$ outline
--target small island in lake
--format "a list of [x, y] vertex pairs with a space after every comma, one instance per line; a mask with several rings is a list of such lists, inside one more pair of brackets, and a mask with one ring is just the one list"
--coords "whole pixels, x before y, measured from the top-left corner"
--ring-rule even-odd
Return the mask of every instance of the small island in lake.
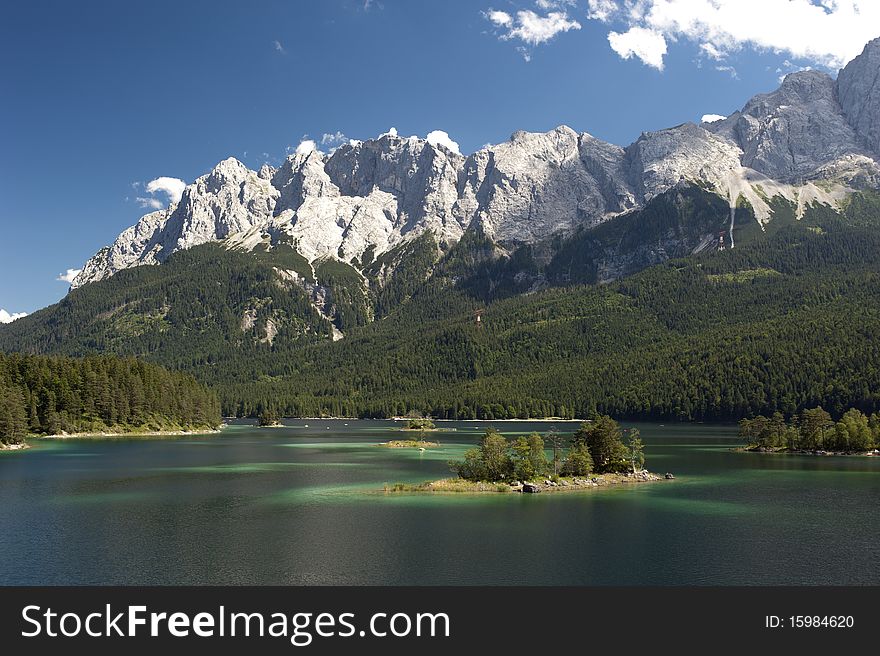
[[767, 453], [785, 453], [819, 455], [857, 455], [880, 456], [880, 414], [876, 413], [868, 416], [855, 408], [846, 411], [836, 423], [830, 414], [820, 407], [793, 414], [787, 421], [783, 413], [777, 412], [770, 417], [760, 416], [739, 421], [739, 435], [747, 445], [739, 450]]
[[410, 418], [406, 426], [400, 429], [402, 431], [417, 432], [419, 435], [417, 439], [393, 440], [377, 445], [388, 448], [416, 448], [422, 450], [439, 447], [439, 443], [425, 440], [425, 433], [431, 431], [433, 432], [446, 430], [445, 429], [437, 428], [431, 419], [425, 418]]
[[444, 428], [436, 426], [430, 418], [409, 418], [405, 426], [398, 430], [404, 431], [417, 432], [421, 433], [428, 432], [440, 432], [455, 431], [455, 428]]
[[434, 448], [438, 448], [440, 445], [436, 442], [421, 440], [392, 440], [390, 441], [381, 443], [377, 445], [379, 446], [387, 448], [416, 448], [421, 449]]
[[266, 409], [261, 412], [258, 417], [258, 427], [263, 428], [274, 428], [283, 427], [279, 414], [273, 410]]
[[[463, 460], [448, 463], [457, 477], [415, 484], [398, 483], [385, 486], [384, 492], [402, 492], [531, 493], [582, 490], [626, 483], [639, 483], [673, 478], [672, 473], [662, 477], [644, 470], [644, 446], [637, 429], [630, 430], [627, 445], [623, 441], [623, 432], [615, 420], [602, 415], [594, 421], [585, 422], [566, 444], [554, 429], [542, 437], [538, 432], [509, 441], [492, 427], [487, 429], [479, 446], [466, 452]], [[546, 446], [550, 447], [553, 458], [547, 459]]]

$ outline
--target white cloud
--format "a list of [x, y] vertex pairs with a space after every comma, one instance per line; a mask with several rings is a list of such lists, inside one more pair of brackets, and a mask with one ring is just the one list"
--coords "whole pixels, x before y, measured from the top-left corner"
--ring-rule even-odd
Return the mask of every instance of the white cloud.
[[273, 46], [276, 51], [282, 55], [287, 54], [287, 52], [283, 45], [282, 45], [280, 41], [276, 40], [273, 41]]
[[4, 309], [0, 308], [0, 324], [8, 324], [16, 320], [27, 316], [27, 313], [10, 313]]
[[605, 22], [609, 20], [614, 14], [618, 12], [620, 8], [615, 0], [589, 0], [588, 5], [588, 18]]
[[396, 137], [398, 136], [398, 132], [396, 128], [395, 127], [391, 127], [387, 132], [380, 135], [380, 138], [384, 136], [389, 136]]
[[570, 7], [577, 5], [577, 0], [536, 0], [535, 4], [538, 8], [546, 10], [562, 8], [567, 6]]
[[317, 150], [316, 141], [308, 139], [303, 139], [297, 147], [295, 151], [295, 155], [307, 155], [316, 150]]
[[[683, 39], [697, 43], [703, 53], [714, 59], [720, 59], [745, 46], [785, 54], [831, 68], [841, 67], [861, 52], [865, 43], [880, 35], [880, 3], [876, 0], [623, 0], [616, 2], [605, 0], [589, 0], [589, 17], [603, 22], [624, 25], [630, 33], [632, 28], [642, 28], [670, 40]], [[659, 68], [655, 50], [649, 61], [640, 56], [634, 47], [622, 48], [617, 53], [635, 54], [648, 64]], [[625, 42], [632, 47], [631, 39]]]
[[516, 48], [527, 61], [531, 61], [531, 54], [528, 48], [540, 45], [549, 41], [559, 34], [572, 30], [581, 30], [581, 24], [577, 21], [570, 18], [562, 6], [572, 4], [566, 0], [550, 0], [546, 1], [538, 0], [537, 5], [540, 9], [556, 9], [545, 15], [541, 15], [531, 10], [518, 10], [515, 15], [503, 11], [491, 10], [483, 13], [484, 17], [500, 30], [499, 39], [504, 40], [518, 40], [527, 45]]
[[441, 145], [455, 153], [461, 154], [459, 144], [450, 138], [447, 132], [438, 130], [436, 130], [429, 133], [426, 139], [428, 143], [436, 146]]
[[640, 27], [632, 27], [625, 34], [612, 31], [608, 35], [608, 40], [612, 49], [625, 60], [629, 59], [634, 56], [638, 57], [642, 62], [659, 70], [663, 70], [664, 64], [664, 57], [667, 51], [667, 44], [663, 35], [653, 30]]
[[707, 56], [711, 59], [718, 60], [724, 59], [726, 53], [722, 52], [719, 48], [711, 43], [701, 43], [700, 46], [700, 50]]
[[508, 13], [503, 11], [489, 10], [485, 15], [488, 20], [489, 20], [499, 27], [510, 27], [513, 23], [513, 17]]
[[81, 273], [82, 269], [67, 269], [66, 272], [58, 274], [56, 280], [65, 282], [72, 283], [75, 278]]
[[581, 29], [581, 25], [577, 21], [569, 19], [566, 12], [551, 12], [545, 16], [541, 16], [531, 10], [517, 11], [515, 25], [503, 38], [508, 39], [519, 39], [530, 45], [534, 46], [547, 42], [560, 33]]
[[160, 199], [152, 198], [136, 197], [136, 201], [139, 203], [140, 207], [155, 210], [159, 210], [164, 208], [164, 203], [159, 200]]
[[[144, 185], [144, 190], [151, 196], [145, 197], [136, 197], [136, 202], [143, 208], [154, 210], [159, 210], [164, 208], [171, 203], [178, 203], [187, 184], [182, 180], [175, 178], [163, 176], [150, 181]], [[132, 187], [136, 189], [142, 184], [140, 183], [132, 183]], [[164, 195], [165, 199], [155, 196], [158, 194]]]
[[716, 114], [706, 114], [701, 117], [701, 123], [712, 123], [727, 119], [727, 117], [722, 115]]
[[343, 145], [352, 141], [345, 134], [338, 130], [336, 133], [324, 133], [321, 138], [320, 142], [322, 146], [327, 147], [331, 153]]

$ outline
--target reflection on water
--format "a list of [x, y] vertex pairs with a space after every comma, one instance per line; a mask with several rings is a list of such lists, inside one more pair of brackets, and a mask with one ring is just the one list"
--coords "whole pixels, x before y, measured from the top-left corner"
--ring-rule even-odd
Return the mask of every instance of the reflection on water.
[[[441, 446], [425, 451], [376, 447], [378, 442], [401, 437], [395, 422], [311, 420], [268, 431], [236, 424], [217, 436], [179, 438], [43, 441], [29, 451], [0, 456], [0, 547], [5, 556], [0, 567], [1, 584], [875, 584], [880, 523], [875, 510], [880, 493], [880, 459], [766, 455], [731, 452], [736, 428], [698, 425], [639, 425], [653, 470], [675, 472], [676, 481], [572, 493], [533, 495], [438, 495], [381, 493], [384, 483], [425, 481], [450, 475], [447, 464], [476, 443], [486, 423], [452, 422], [442, 424], [457, 430], [430, 434]], [[507, 435], [549, 429], [550, 423], [494, 422]], [[556, 423], [562, 433], [574, 431], [576, 423]]]

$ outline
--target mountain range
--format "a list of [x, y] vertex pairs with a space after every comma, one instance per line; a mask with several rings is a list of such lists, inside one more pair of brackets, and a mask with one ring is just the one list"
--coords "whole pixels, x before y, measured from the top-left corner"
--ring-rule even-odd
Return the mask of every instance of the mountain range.
[[[720, 285], [772, 286], [777, 292], [797, 290], [808, 271], [820, 288], [839, 289], [843, 275], [859, 275], [860, 307], [875, 279], [872, 252], [853, 262], [838, 251], [855, 238], [871, 242], [880, 186], [880, 38], [834, 77], [815, 70], [788, 74], [777, 91], [751, 98], [741, 110], [722, 120], [645, 133], [624, 148], [562, 126], [546, 133], [517, 132], [506, 142], [463, 156], [443, 143], [389, 133], [325, 153], [313, 149], [295, 153], [277, 168], [265, 165], [255, 172], [231, 157], [185, 188], [178, 203], [148, 214], [89, 259], [62, 302], [0, 329], [0, 349], [78, 354], [105, 351], [143, 356], [186, 370], [229, 391], [223, 398], [225, 412], [251, 413], [287, 393], [280, 409], [292, 413], [334, 412], [379, 415], [418, 407], [460, 415], [448, 393], [412, 384], [394, 400], [395, 386], [353, 369], [344, 385], [331, 372], [315, 377], [315, 363], [325, 361], [346, 370], [339, 353], [370, 368], [380, 344], [401, 344], [456, 364], [425, 374], [439, 385], [445, 380], [478, 381], [487, 374], [480, 361], [507, 348], [492, 327], [493, 317], [517, 307], [536, 320], [585, 321], [588, 315], [536, 309], [556, 301], [567, 307], [572, 293], [605, 314], [605, 296], [648, 284], [656, 274], [639, 272], [672, 261], [683, 270], [714, 270], [710, 287], [685, 280], [660, 285], [665, 298], [697, 297], [711, 307]], [[561, 410], [536, 384], [506, 394], [517, 403], [503, 403], [495, 391], [475, 391], [469, 406], [504, 408], [504, 415]], [[740, 407], [697, 412], [696, 416], [728, 416], [769, 408], [766, 392], [758, 402], [755, 391]], [[624, 323], [597, 327], [618, 350], [635, 346]], [[609, 406], [595, 397], [586, 404], [561, 391], [566, 413]], [[556, 346], [578, 342], [574, 335], [558, 336], [531, 326]], [[743, 318], [716, 307], [718, 324], [708, 323], [701, 330]], [[805, 243], [817, 251], [813, 265], [797, 258]], [[871, 389], [842, 395], [854, 403], [873, 397]], [[660, 415], [695, 416], [672, 402]], [[594, 352], [572, 347], [561, 349], [578, 361]], [[791, 392], [787, 405], [797, 407], [810, 395]], [[386, 376], [400, 376], [408, 365], [399, 361]], [[523, 373], [513, 362], [497, 376]], [[632, 402], [612, 409], [640, 415]], [[620, 397], [620, 387], [592, 393]], [[871, 374], [858, 375], [872, 389]], [[666, 330], [686, 334], [667, 321]]]

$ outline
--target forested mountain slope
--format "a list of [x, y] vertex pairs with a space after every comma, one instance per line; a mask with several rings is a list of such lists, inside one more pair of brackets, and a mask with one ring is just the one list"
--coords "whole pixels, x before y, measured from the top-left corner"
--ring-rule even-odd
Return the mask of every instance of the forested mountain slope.
[[[190, 372], [217, 389], [226, 413], [254, 414], [268, 407], [283, 414], [389, 416], [415, 410], [443, 417], [585, 416], [594, 411], [618, 415], [691, 419], [724, 419], [825, 404], [830, 411], [855, 406], [877, 409], [880, 320], [880, 204], [875, 193], [853, 194], [843, 214], [815, 204], [797, 221], [793, 204], [775, 203], [773, 220], [763, 231], [751, 220], [736, 229], [737, 248], [662, 262], [611, 284], [596, 285], [599, 267], [611, 250], [620, 261], [649, 263], [648, 255], [673, 239], [682, 244], [725, 221], [710, 192], [686, 186], [666, 193], [644, 209], [561, 243], [550, 259], [526, 248], [504, 258], [488, 236], [472, 231], [445, 251], [427, 237], [412, 243], [406, 252], [389, 252], [367, 267], [367, 276], [333, 259], [314, 270], [291, 249], [240, 253], [209, 245], [180, 252], [160, 267], [139, 267], [74, 291], [59, 304], [0, 330], [1, 349], [76, 354], [107, 352], [135, 355]], [[380, 285], [390, 262], [398, 266]]]

